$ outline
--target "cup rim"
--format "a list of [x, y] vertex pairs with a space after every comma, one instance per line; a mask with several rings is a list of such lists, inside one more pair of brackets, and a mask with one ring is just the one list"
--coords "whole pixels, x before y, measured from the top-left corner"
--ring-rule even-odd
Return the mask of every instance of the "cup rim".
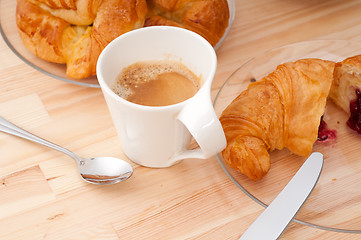
[[[212, 45], [204, 38], [200, 35], [192, 31], [183, 28], [171, 26], [149, 26], [151, 27], [140, 28], [127, 32], [119, 36], [110, 42], [102, 51], [97, 61], [96, 72], [99, 84], [103, 92], [104, 91], [117, 101], [119, 101], [131, 107], [135, 107], [139, 108], [143, 110], [168, 110], [166, 109], [177, 107], [185, 104], [198, 95], [203, 89], [207, 87], [211, 87], [213, 80], [217, 67], [217, 57], [214, 49]], [[102, 72], [100, 69], [100, 63], [106, 55], [108, 51], [110, 51], [121, 39], [125, 38], [129, 35], [133, 35], [139, 32], [154, 31], [154, 29], [161, 31], [177, 31], [184, 32], [193, 37], [204, 43], [205, 47], [210, 50], [212, 59], [210, 71], [208, 78], [203, 80], [203, 83], [195, 95], [181, 102], [174, 104], [162, 106], [151, 106], [143, 105], [131, 102], [117, 95], [105, 81], [102, 76]]]

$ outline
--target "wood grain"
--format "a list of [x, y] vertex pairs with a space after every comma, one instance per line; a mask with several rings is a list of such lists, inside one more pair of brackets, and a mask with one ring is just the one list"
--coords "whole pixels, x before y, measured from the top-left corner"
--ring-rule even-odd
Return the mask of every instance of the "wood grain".
[[[0, 133], [0, 239], [12, 240], [25, 239], [77, 239], [163, 239], [238, 239], [264, 209], [239, 190], [222, 170], [215, 157], [205, 160], [188, 159], [167, 169], [150, 169], [131, 163], [135, 171], [131, 179], [113, 186], [97, 186], [84, 183], [78, 175], [75, 163], [66, 155], [22, 139]], [[111, 156], [120, 157], [130, 162], [122, 151], [105, 102], [100, 90], [78, 86], [60, 81], [37, 71], [20, 60], [1, 38], [0, 43], [0, 115], [36, 134], [86, 157], [93, 156]], [[269, 49], [300, 41], [314, 39], [343, 39], [361, 41], [361, 0], [284, 0], [254, 1], [236, 0], [236, 17], [229, 35], [217, 52], [218, 66], [212, 91], [213, 98], [227, 77], [247, 60]], [[292, 223], [281, 239], [361, 239], [361, 235], [333, 232]]]

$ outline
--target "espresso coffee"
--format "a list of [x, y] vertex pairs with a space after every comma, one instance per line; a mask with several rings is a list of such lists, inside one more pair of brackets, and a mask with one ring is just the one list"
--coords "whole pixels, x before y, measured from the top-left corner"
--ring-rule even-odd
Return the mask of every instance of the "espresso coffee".
[[121, 97], [131, 102], [142, 105], [151, 106], [165, 106], [175, 104], [186, 100], [194, 96], [200, 87], [200, 78], [198, 77], [184, 65], [178, 61], [162, 60], [160, 61], [148, 61], [138, 62], [123, 69], [118, 78], [113, 91]]

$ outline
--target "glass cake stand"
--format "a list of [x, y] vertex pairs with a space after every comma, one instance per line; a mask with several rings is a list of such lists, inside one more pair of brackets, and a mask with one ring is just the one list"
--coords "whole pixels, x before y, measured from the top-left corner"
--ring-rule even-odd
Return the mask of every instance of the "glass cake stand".
[[[10, 49], [23, 61], [32, 67], [41, 72], [53, 78], [73, 84], [89, 87], [100, 88], [96, 76], [91, 77], [82, 79], [74, 79], [67, 77], [65, 73], [66, 69], [66, 64], [61, 64], [51, 63], [43, 60], [37, 57], [27, 50], [23, 44], [19, 36], [17, 29], [15, 11], [16, 13], [16, 8], [17, 0], [0, 0], [0, 32], [4, 40]], [[220, 41], [216, 44], [215, 49], [218, 49], [225, 39], [229, 32], [235, 16], [235, 0], [228, 0], [230, 11], [229, 25]]]

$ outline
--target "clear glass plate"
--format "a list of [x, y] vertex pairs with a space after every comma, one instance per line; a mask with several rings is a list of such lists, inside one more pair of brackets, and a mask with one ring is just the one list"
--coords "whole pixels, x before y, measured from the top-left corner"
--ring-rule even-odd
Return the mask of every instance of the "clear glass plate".
[[[97, 80], [96, 76], [78, 80], [79, 79], [72, 79], [66, 76], [65, 72], [66, 68], [65, 64], [61, 64], [51, 63], [43, 60], [37, 57], [27, 50], [24, 45], [23, 45], [18, 33], [16, 23], [16, 18], [15, 14], [17, 1], [15, 0], [0, 0], [0, 32], [4, 40], [10, 49], [22, 60], [29, 65], [37, 70], [54, 78], [70, 83], [83, 86], [99, 88], [100, 87]], [[229, 32], [234, 19], [235, 13], [235, 4], [234, 0], [228, 0], [230, 10], [230, 14], [229, 25], [224, 35], [214, 48], [218, 49], [225, 39]]]
[[[324, 118], [329, 127], [337, 131], [336, 142], [315, 142], [313, 151], [321, 152], [324, 156], [324, 166], [318, 183], [311, 195], [298, 213], [294, 221], [310, 226], [327, 230], [354, 233], [361, 233], [361, 190], [360, 186], [361, 178], [361, 136], [354, 133], [346, 126], [347, 114], [335, 106], [332, 102], [328, 101]], [[239, 93], [246, 89], [250, 82], [259, 79], [275, 70], [276, 66], [285, 62], [299, 59], [312, 57], [336, 61], [340, 61], [347, 57], [361, 54], [361, 43], [339, 40], [315, 40], [292, 44], [271, 50], [253, 58], [238, 68], [223, 84], [214, 101], [214, 106], [218, 116]], [[271, 168], [269, 172], [262, 180], [254, 182], [228, 166], [224, 161], [221, 154], [217, 154], [217, 159], [228, 177], [248, 196], [259, 204], [265, 207], [269, 205], [290, 180], [307, 158], [294, 155], [286, 149], [283, 150], [271, 152]]]

